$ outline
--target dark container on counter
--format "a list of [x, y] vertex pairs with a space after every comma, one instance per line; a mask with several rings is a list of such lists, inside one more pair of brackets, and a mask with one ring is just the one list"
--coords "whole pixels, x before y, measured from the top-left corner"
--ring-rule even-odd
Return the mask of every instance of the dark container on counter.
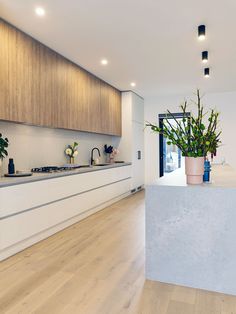
[[15, 167], [14, 162], [12, 158], [9, 159], [8, 170], [8, 174], [14, 174], [15, 172]]
[[210, 161], [206, 160], [204, 162], [204, 171], [203, 180], [204, 182], [208, 182], [210, 181], [210, 177], [211, 167]]

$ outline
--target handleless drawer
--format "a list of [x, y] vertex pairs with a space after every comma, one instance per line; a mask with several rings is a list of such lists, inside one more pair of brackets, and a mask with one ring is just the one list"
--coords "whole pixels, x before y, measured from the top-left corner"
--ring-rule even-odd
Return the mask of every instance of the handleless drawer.
[[56, 201], [61, 200], [81, 194], [91, 190], [130, 178], [131, 174], [131, 166], [126, 166], [95, 171], [91, 172], [65, 176], [51, 179], [47, 179], [39, 181], [6, 187], [0, 189], [0, 219], [7, 216], [32, 208], [45, 205]]

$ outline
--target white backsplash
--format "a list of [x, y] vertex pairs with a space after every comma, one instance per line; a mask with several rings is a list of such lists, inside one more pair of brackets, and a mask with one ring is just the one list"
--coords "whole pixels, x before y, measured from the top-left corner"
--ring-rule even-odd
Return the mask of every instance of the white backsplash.
[[[119, 142], [119, 138], [110, 136], [83, 132], [46, 128], [0, 121], [0, 133], [2, 133], [4, 137], [8, 137], [10, 145], [8, 151], [9, 155], [8, 157], [14, 159], [16, 170], [27, 170], [36, 167], [51, 165], [64, 165], [67, 161], [64, 151], [66, 146], [76, 141], [79, 143], [78, 151], [80, 153], [76, 159], [76, 163], [83, 164], [89, 163], [90, 159], [91, 149], [94, 147], [98, 147], [101, 152], [101, 162], [104, 162], [105, 156], [103, 153], [105, 144], [109, 144], [117, 147]], [[7, 157], [4, 161], [4, 171], [6, 172], [8, 161]], [[96, 150], [93, 156], [97, 157]]]

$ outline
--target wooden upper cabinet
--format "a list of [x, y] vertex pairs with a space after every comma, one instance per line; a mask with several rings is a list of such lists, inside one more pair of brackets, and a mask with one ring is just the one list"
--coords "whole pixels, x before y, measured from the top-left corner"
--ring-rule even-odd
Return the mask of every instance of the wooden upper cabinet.
[[30, 37], [0, 19], [0, 41], [1, 39], [0, 51], [0, 119], [5, 120], [44, 126], [99, 133], [121, 136], [121, 93], [117, 90], [86, 71]]
[[112, 124], [111, 128], [112, 130], [112, 134], [114, 135], [121, 136], [122, 134], [122, 125], [121, 120], [122, 122], [122, 118], [121, 113], [122, 115], [121, 108], [121, 92], [114, 88], [112, 88], [110, 106], [110, 112]]
[[50, 127], [55, 126], [53, 122], [54, 118], [55, 112], [54, 108], [57, 101], [58, 90], [57, 71], [57, 54], [46, 47], [42, 45], [38, 46], [38, 57], [35, 66], [37, 70], [38, 75], [35, 79], [36, 83], [34, 88], [35, 88], [34, 92], [36, 96], [36, 105], [39, 110], [39, 118], [38, 125], [44, 126], [48, 126]]
[[56, 86], [57, 93], [54, 99], [54, 114], [53, 125], [59, 128], [72, 129], [79, 129], [78, 120], [78, 113], [79, 109], [78, 103], [82, 104], [82, 97], [79, 92], [80, 81], [80, 77], [76, 70], [75, 66], [71, 63], [66, 63], [60, 58], [58, 58], [57, 67], [57, 73], [56, 80], [57, 88]]
[[9, 58], [8, 49], [9, 45], [8, 38], [8, 29], [7, 25], [0, 20], [0, 42], [1, 40], [0, 49], [0, 119], [9, 120], [10, 120], [10, 116], [9, 95], [9, 87], [8, 80], [9, 62]]
[[89, 83], [87, 84], [89, 91], [88, 89], [87, 101], [87, 105], [89, 109], [89, 122], [90, 130], [93, 132], [97, 133], [101, 133], [102, 132], [101, 123], [101, 111], [100, 107], [101, 105], [100, 88], [100, 80], [97, 78], [91, 75], [89, 75]]
[[60, 128], [99, 133], [100, 131], [100, 80], [81, 69], [72, 63], [65, 64], [60, 60], [58, 64], [58, 76], [61, 78], [60, 83], [61, 87], [57, 96], [57, 101], [55, 105], [55, 125]]
[[[3, 22], [0, 22], [0, 37], [3, 42], [4, 51], [0, 51], [1, 73], [0, 99], [1, 103], [0, 119], [35, 125], [52, 126], [52, 115], [53, 79], [56, 76], [52, 73], [55, 66], [55, 53], [49, 49], [35, 41], [23, 33], [18, 31], [14, 27], [8, 26]], [[1, 105], [5, 103], [5, 106]]]
[[111, 126], [110, 117], [109, 98], [109, 86], [103, 82], [101, 82], [100, 87], [100, 108], [101, 126], [101, 133], [107, 131], [107, 134], [111, 134]]
[[38, 124], [39, 120], [39, 108], [37, 104], [38, 88], [38, 69], [35, 62], [38, 56], [38, 51], [34, 41], [33, 41], [27, 36], [1, 21], [0, 22], [0, 38], [2, 42], [0, 53], [1, 72], [0, 101], [1, 106], [0, 113], [0, 119], [18, 122], [22, 122], [32, 124]]
[[102, 133], [108, 132], [107, 133], [107, 134], [119, 136], [121, 136], [121, 92], [109, 85], [104, 82], [101, 82], [101, 121], [102, 127], [101, 125]]

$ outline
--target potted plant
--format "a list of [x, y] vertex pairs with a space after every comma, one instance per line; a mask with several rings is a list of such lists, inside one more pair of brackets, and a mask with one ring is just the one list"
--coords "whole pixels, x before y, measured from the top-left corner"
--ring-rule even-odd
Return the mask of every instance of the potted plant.
[[78, 147], [78, 143], [76, 142], [75, 141], [72, 145], [68, 145], [66, 149], [65, 148], [65, 153], [68, 157], [69, 155], [69, 158], [70, 164], [74, 164], [75, 157], [78, 155], [78, 150], [77, 152]]
[[187, 177], [187, 184], [199, 184], [203, 183], [204, 161], [208, 153], [215, 153], [220, 143], [220, 138], [221, 131], [218, 132], [219, 114], [216, 110], [212, 109], [208, 112], [204, 112], [204, 107], [201, 102], [200, 90], [197, 90], [197, 101], [194, 102], [197, 108], [196, 114], [191, 114], [190, 117], [187, 113], [187, 100], [180, 107], [183, 115], [181, 119], [176, 119], [173, 113], [167, 110], [168, 115], [172, 117], [175, 122], [175, 126], [170, 123], [168, 119], [166, 119], [166, 124], [163, 124], [163, 129], [154, 124], [150, 123], [146, 123], [146, 126], [151, 128], [155, 132], [161, 133], [167, 140], [168, 145], [175, 145], [182, 151], [182, 155], [185, 157], [185, 170]]
[[0, 176], [2, 176], [2, 167], [3, 159], [8, 156], [7, 147], [9, 146], [9, 142], [7, 138], [3, 138], [2, 134], [0, 132]]

